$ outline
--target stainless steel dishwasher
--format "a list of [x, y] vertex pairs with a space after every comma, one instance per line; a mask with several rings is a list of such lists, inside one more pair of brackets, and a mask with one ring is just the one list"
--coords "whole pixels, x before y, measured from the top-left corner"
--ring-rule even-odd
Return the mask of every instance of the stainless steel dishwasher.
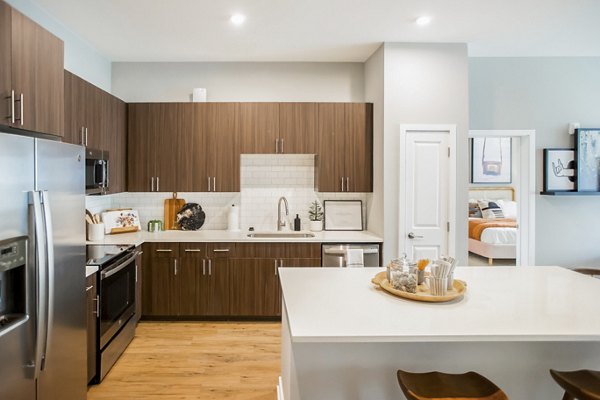
[[374, 243], [365, 244], [363, 243], [355, 243], [351, 244], [322, 244], [322, 267], [346, 267], [345, 256], [347, 249], [362, 249], [364, 254], [364, 267], [376, 267], [380, 266], [379, 256], [380, 250], [380, 244]]

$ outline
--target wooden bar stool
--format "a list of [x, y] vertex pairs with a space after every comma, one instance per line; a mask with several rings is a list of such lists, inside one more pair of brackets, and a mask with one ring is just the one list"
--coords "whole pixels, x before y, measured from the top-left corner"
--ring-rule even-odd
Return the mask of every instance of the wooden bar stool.
[[582, 370], [565, 372], [550, 370], [550, 374], [554, 379], [565, 391], [563, 398], [563, 400], [600, 400], [600, 371], [586, 370]]
[[398, 370], [397, 375], [400, 386], [404, 394], [408, 400], [509, 400], [504, 392], [493, 383], [481, 375], [474, 372], [469, 372], [462, 374], [448, 374], [439, 372], [417, 373], [412, 373]]

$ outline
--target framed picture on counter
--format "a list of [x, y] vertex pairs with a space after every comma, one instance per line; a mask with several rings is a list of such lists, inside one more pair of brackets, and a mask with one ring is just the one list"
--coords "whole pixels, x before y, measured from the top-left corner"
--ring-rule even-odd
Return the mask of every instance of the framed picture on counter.
[[575, 148], [577, 153], [577, 191], [583, 191], [600, 192], [600, 128], [589, 129], [589, 128], [578, 129], [576, 133], [576, 144]]
[[544, 192], [575, 191], [576, 171], [575, 150], [567, 148], [544, 148], [543, 159], [544, 164], [543, 187]]
[[324, 229], [328, 231], [363, 231], [363, 219], [362, 200], [326, 200], [323, 202], [324, 206]]

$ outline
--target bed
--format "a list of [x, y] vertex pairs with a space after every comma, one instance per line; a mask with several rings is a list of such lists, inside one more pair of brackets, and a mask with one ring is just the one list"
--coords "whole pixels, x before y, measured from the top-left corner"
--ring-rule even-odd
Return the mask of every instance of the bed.
[[[516, 259], [516, 248], [518, 236], [518, 232], [516, 216], [515, 190], [510, 187], [473, 187], [469, 189], [469, 230], [468, 251], [488, 259], [489, 265], [493, 265], [494, 259]], [[496, 203], [501, 206], [504, 212], [505, 206], [507, 214], [505, 219], [503, 213], [491, 219], [476, 214], [473, 207], [474, 201], [491, 201]]]

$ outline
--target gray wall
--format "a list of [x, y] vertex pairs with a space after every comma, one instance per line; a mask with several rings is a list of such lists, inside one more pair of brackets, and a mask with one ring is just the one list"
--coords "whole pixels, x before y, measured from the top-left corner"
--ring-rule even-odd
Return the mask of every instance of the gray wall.
[[469, 178], [468, 159], [468, 116], [469, 112], [468, 91], [468, 61], [466, 44], [412, 44], [386, 43], [384, 49], [384, 142], [383, 147], [384, 169], [384, 181], [383, 206], [385, 210], [384, 231], [385, 244], [384, 255], [384, 262], [398, 255], [399, 193], [399, 136], [401, 124], [457, 124], [457, 182], [464, 182], [463, 186], [457, 189], [456, 255], [460, 264], [467, 264], [467, 195], [466, 184]]
[[372, 232], [382, 237], [384, 234], [384, 219], [383, 194], [384, 160], [383, 155], [384, 131], [383, 127], [384, 119], [384, 47], [383, 45], [365, 62], [365, 102], [373, 102], [373, 192], [370, 196], [368, 203], [367, 217], [368, 225], [368, 229]]
[[207, 101], [308, 101], [325, 102], [329, 101], [350, 102], [364, 102], [364, 63], [273, 63], [245, 62], [229, 63], [225, 62], [181, 63], [113, 63], [112, 78], [113, 94], [128, 102], [156, 102], [160, 101], [175, 102], [190, 101], [192, 89], [198, 87], [207, 88]]
[[[536, 129], [537, 192], [542, 190], [542, 149], [550, 147], [573, 147], [573, 136], [568, 135], [567, 126], [569, 122], [580, 122], [582, 127], [600, 127], [600, 57], [588, 58], [473, 58], [469, 60], [470, 102], [470, 129]], [[600, 197], [557, 197], [536, 195], [536, 265], [600, 266]]]
[[111, 88], [111, 61], [103, 55], [99, 53], [89, 44], [71, 31], [51, 15], [47, 11], [31, 0], [6, 0], [10, 5], [64, 41], [65, 57], [65, 68], [86, 80], [105, 90], [110, 92]]

